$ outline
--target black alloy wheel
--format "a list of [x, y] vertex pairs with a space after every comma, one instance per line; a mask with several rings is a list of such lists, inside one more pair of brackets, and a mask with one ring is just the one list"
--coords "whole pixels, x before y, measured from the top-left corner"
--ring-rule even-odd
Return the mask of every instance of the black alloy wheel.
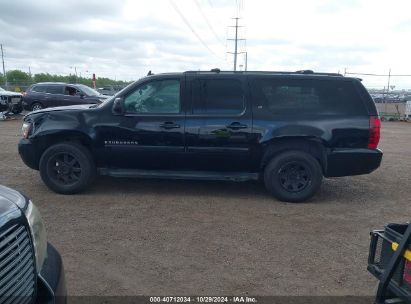
[[81, 144], [76, 142], [65, 142], [53, 145], [46, 150], [41, 157], [39, 168], [41, 177], [45, 184], [52, 190], [58, 193], [65, 194], [70, 194], [77, 193], [85, 189], [92, 181], [96, 174], [96, 169], [94, 161], [89, 150]]

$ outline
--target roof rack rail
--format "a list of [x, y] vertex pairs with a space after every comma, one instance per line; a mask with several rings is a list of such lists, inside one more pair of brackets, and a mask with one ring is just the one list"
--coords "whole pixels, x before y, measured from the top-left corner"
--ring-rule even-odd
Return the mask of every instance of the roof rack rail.
[[250, 74], [254, 73], [261, 74], [266, 74], [271, 75], [269, 74], [286, 75], [290, 75], [294, 74], [295, 75], [297, 74], [321, 76], [330, 76], [345, 77], [341, 74], [337, 73], [329, 73], [315, 72], [312, 70], [301, 70], [293, 72], [289, 71], [221, 71], [221, 70], [217, 68], [206, 71], [185, 71], [184, 73], [186, 74], [191, 73], [196, 74], [207, 73], [211, 73], [232, 74]]

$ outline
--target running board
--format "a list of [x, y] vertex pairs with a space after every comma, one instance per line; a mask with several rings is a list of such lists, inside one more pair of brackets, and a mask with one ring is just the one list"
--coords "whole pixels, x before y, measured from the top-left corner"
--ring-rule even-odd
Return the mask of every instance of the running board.
[[160, 170], [152, 170], [130, 169], [113, 169], [101, 168], [98, 170], [100, 175], [104, 175], [114, 177], [137, 178], [169, 179], [186, 180], [205, 180], [228, 181], [242, 182], [247, 181], [254, 180], [258, 180], [259, 177], [259, 173], [235, 172], [219, 172], [197, 171], [182, 171]]

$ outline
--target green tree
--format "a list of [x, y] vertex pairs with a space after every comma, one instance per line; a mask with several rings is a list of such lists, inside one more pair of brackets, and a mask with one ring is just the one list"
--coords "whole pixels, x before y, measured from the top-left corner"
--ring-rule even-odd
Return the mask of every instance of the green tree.
[[7, 81], [10, 85], [19, 86], [24, 86], [28, 85], [32, 83], [32, 80], [29, 74], [21, 71], [19, 70], [11, 70], [6, 72], [7, 77]]

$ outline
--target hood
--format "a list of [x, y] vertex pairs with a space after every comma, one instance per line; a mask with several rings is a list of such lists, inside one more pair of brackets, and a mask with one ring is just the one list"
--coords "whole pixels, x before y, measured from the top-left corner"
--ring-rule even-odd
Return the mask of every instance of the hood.
[[27, 115], [35, 114], [39, 113], [52, 112], [59, 111], [82, 110], [86, 110], [90, 108], [91, 106], [95, 106], [95, 104], [86, 104], [84, 105], [76, 105], [66, 106], [47, 108], [31, 112], [28, 114]]
[[20, 93], [8, 91], [0, 91], [0, 96], [22, 96], [22, 94]]
[[22, 194], [15, 190], [0, 185], [0, 218], [5, 215], [13, 211], [15, 211], [19, 209], [24, 209], [26, 208], [27, 200]]

